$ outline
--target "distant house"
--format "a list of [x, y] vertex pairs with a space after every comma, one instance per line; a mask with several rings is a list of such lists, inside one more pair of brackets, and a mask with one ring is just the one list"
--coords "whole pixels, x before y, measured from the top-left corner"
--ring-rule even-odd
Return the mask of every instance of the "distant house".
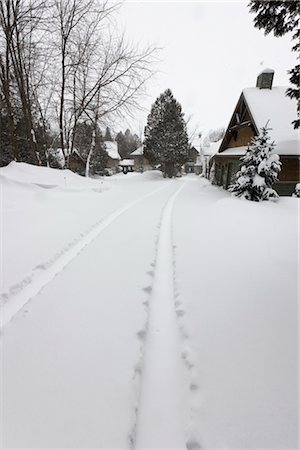
[[119, 166], [122, 170], [123, 173], [126, 174], [129, 172], [133, 172], [134, 164], [134, 160], [132, 159], [122, 159], [124, 160], [120, 161]]
[[[195, 147], [194, 145], [193, 145], [189, 147], [188, 152], [188, 161], [185, 163], [184, 168], [186, 173], [192, 173], [196, 172], [197, 162], [199, 162], [199, 152]], [[196, 168], [195, 166], [196, 164]]]
[[76, 149], [75, 148], [69, 157], [69, 169], [81, 175], [83, 175], [85, 174], [86, 166], [86, 162]]
[[118, 152], [118, 145], [116, 141], [104, 141], [105, 147], [108, 154], [108, 158], [106, 166], [109, 168], [113, 169], [114, 172], [117, 172], [119, 164], [121, 158]]
[[130, 158], [134, 160], [134, 170], [139, 172], [143, 172], [145, 170], [150, 170], [151, 168], [151, 166], [148, 161], [144, 156], [143, 149], [143, 145], [136, 150], [130, 154]]
[[209, 178], [210, 173], [211, 163], [213, 157], [219, 150], [221, 144], [221, 140], [220, 140], [216, 142], [209, 142], [205, 143], [201, 149], [201, 157], [203, 172], [206, 178]]
[[192, 165], [188, 162], [185, 166], [186, 173], [194, 171], [193, 172], [198, 175], [203, 173], [207, 178], [209, 174], [210, 162], [211, 158], [216, 154], [219, 149], [221, 142], [221, 140], [217, 142], [210, 142], [208, 138], [205, 138], [202, 142], [201, 138], [194, 138], [192, 149], [196, 150], [194, 162], [192, 163], [193, 169], [188, 171], [186, 167]]
[[245, 154], [252, 137], [257, 136], [261, 128], [267, 125], [270, 130], [270, 136], [276, 145], [275, 151], [280, 157], [282, 164], [282, 169], [279, 175], [279, 182], [274, 186], [279, 195], [291, 195], [296, 185], [299, 181], [300, 159], [300, 148], [298, 134], [291, 122], [297, 118], [296, 101], [286, 96], [286, 87], [273, 87], [274, 70], [266, 69], [258, 76], [256, 87], [248, 88], [243, 90], [232, 116], [218, 152], [213, 158], [214, 162], [214, 183], [227, 189], [233, 181], [241, 163], [240, 158]]

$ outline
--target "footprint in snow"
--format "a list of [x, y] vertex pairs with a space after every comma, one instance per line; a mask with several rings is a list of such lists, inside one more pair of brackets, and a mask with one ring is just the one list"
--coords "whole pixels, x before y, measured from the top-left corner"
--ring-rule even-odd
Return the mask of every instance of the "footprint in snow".
[[202, 448], [202, 447], [197, 440], [188, 440], [186, 444], [187, 450], [201, 450]]
[[144, 341], [146, 339], [147, 331], [148, 330], [143, 329], [141, 330], [138, 332], [137, 331], [137, 336], [140, 340]]
[[147, 300], [146, 299], [143, 303], [143, 304], [147, 309], [149, 306], [149, 301]]
[[176, 309], [176, 313], [178, 317], [183, 317], [185, 315], [185, 311], [181, 309]]
[[148, 286], [141, 289], [148, 294], [150, 294], [152, 291], [152, 287], [150, 286]]

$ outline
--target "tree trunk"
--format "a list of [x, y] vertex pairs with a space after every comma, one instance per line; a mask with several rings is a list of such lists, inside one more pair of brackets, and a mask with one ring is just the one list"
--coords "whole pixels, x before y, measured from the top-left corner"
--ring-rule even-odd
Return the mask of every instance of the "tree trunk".
[[60, 139], [60, 143], [65, 162], [67, 161], [65, 150], [64, 141], [64, 104], [65, 86], [66, 82], [65, 65], [65, 56], [66, 44], [64, 39], [62, 36], [62, 46], [61, 67], [62, 73], [61, 86], [60, 107], [59, 113], [59, 117]]
[[90, 148], [86, 163], [86, 167], [85, 176], [89, 178], [90, 164], [91, 157], [95, 148], [96, 142], [96, 126], [94, 123], [94, 127], [92, 135], [92, 139]]

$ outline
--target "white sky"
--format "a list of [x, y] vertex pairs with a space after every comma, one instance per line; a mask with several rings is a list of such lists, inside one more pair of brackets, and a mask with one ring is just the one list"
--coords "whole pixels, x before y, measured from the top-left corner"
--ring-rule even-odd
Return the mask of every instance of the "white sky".
[[148, 86], [147, 97], [141, 100], [141, 104], [147, 111], [137, 112], [135, 120], [121, 125], [122, 130], [130, 124], [132, 131], [140, 133], [144, 128], [149, 111], [157, 96], [167, 88], [171, 88], [175, 97], [181, 103], [186, 120], [191, 115], [190, 132], [195, 130], [204, 132], [220, 126], [227, 126], [232, 113], [241, 91], [245, 87], [255, 86], [257, 74], [267, 67], [275, 70], [274, 85], [288, 85], [287, 71], [295, 65], [296, 55], [291, 50], [292, 45], [290, 36], [276, 38], [272, 35], [265, 36], [264, 31], [254, 28], [253, 21], [254, 15], [249, 13], [248, 1], [193, 1], [143, 1], [125, 0], [119, 13], [120, 26], [124, 28], [128, 39], [142, 46], [152, 44], [161, 48], [158, 67], [159, 71]]

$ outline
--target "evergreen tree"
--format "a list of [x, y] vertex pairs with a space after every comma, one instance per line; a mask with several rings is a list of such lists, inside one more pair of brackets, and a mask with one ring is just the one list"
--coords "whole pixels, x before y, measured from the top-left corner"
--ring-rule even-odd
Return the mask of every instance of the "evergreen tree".
[[300, 198], [300, 183], [297, 183], [295, 187], [295, 192], [293, 193], [293, 197], [295, 197]]
[[116, 135], [116, 140], [118, 144], [118, 151], [120, 155], [122, 158], [126, 158], [130, 157], [130, 154], [138, 148], [141, 144], [140, 140], [136, 134], [131, 135], [131, 130], [127, 129], [124, 135], [121, 131]]
[[[265, 30], [265, 35], [273, 32], [275, 36], [282, 36], [289, 32], [293, 32], [292, 38], [296, 43], [292, 48], [293, 51], [297, 52], [297, 59], [300, 60], [300, 4], [298, 1], [280, 0], [251, 0], [249, 4], [250, 12], [256, 13], [256, 16], [254, 20], [255, 27], [262, 28]], [[294, 68], [289, 71], [291, 84], [295, 86], [288, 89], [286, 94], [291, 98], [296, 98], [297, 104], [298, 118], [292, 122], [295, 128], [300, 128], [300, 122], [299, 118], [300, 110], [300, 64], [297, 64]]]
[[106, 127], [106, 133], [105, 131], [104, 141], [113, 141], [113, 139], [111, 135], [111, 132], [109, 127]]
[[274, 142], [270, 142], [270, 138], [268, 134], [268, 130], [266, 126], [261, 129], [260, 134], [251, 141], [252, 145], [248, 147], [246, 154], [241, 160], [243, 164], [240, 170], [237, 174], [235, 183], [228, 189], [237, 196], [245, 198], [252, 201], [259, 201], [263, 200], [276, 199], [278, 196], [277, 192], [271, 186], [277, 181], [277, 177], [281, 169], [281, 163], [277, 154], [273, 153], [275, 146]]
[[118, 153], [120, 154], [121, 158], [124, 158], [125, 153], [126, 155], [125, 143], [125, 139], [124, 135], [121, 130], [116, 136], [116, 141], [118, 145]]
[[108, 155], [103, 137], [101, 133], [100, 129], [98, 129], [96, 135], [96, 143], [94, 151], [90, 161], [90, 173], [95, 174], [99, 173], [103, 171], [107, 164], [108, 159]]
[[153, 105], [147, 120], [147, 124], [145, 128], [144, 154], [151, 164], [160, 164], [162, 168], [164, 175], [171, 177], [176, 175], [176, 169], [180, 168], [188, 159], [188, 138], [185, 120], [184, 122], [181, 106], [174, 97], [170, 89], [168, 89], [159, 96]]

